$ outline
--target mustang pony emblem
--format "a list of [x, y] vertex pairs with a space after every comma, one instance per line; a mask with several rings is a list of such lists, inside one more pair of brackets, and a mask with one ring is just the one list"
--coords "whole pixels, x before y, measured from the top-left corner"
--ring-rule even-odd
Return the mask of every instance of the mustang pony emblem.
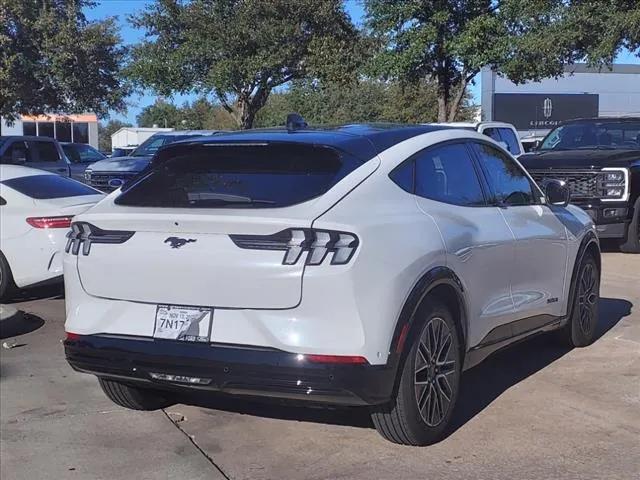
[[196, 239], [189, 239], [174, 237], [167, 237], [169, 238], [165, 239], [164, 243], [170, 243], [171, 248], [176, 249], [181, 247], [188, 243], [192, 243], [196, 242]]

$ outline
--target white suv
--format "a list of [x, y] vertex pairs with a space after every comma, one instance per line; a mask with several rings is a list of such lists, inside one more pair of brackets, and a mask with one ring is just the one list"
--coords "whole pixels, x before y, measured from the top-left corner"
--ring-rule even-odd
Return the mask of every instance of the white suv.
[[134, 409], [155, 409], [171, 404], [175, 390], [192, 389], [370, 407], [375, 425], [384, 437], [398, 443], [422, 445], [439, 440], [450, 419], [458, 393], [461, 372], [505, 345], [543, 331], [560, 329], [570, 345], [585, 346], [594, 340], [599, 292], [600, 253], [591, 218], [568, 202], [568, 192], [561, 182], [549, 181], [544, 194], [515, 159], [491, 139], [478, 133], [438, 126], [351, 126], [337, 128], [248, 131], [176, 143], [159, 151], [148, 173], [75, 219], [65, 253], [67, 359], [76, 370], [97, 375], [106, 394], [117, 404]]

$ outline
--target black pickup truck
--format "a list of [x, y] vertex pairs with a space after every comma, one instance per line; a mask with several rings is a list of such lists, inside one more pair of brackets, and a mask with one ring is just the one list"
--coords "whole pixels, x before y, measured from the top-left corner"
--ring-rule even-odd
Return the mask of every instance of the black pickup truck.
[[563, 123], [548, 134], [534, 152], [523, 155], [519, 160], [539, 184], [547, 177], [567, 181], [571, 192], [571, 202], [581, 207], [593, 217], [600, 238], [619, 239], [622, 251], [640, 253], [640, 118], [600, 118], [578, 119]]

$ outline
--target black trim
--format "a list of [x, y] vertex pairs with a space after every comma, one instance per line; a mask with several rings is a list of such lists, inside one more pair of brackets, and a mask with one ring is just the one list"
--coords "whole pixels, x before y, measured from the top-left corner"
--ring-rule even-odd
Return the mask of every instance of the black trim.
[[62, 284], [63, 282], [63, 274], [45, 280], [19, 287], [21, 289], [27, 289], [36, 288], [55, 285]]
[[[253, 348], [216, 344], [203, 344], [136, 337], [121, 337], [110, 335], [88, 335], [65, 340], [64, 345], [67, 360], [75, 370], [132, 383], [146, 384], [158, 389], [200, 389], [231, 394], [261, 396], [315, 402], [326, 404], [359, 405], [373, 405], [389, 402], [396, 370], [386, 365], [338, 364], [322, 364], [310, 362], [302, 356], [273, 349]], [[192, 385], [151, 379], [150, 372], [202, 378], [212, 380], [208, 385]]]
[[489, 356], [499, 350], [536, 334], [554, 330], [561, 327], [566, 317], [557, 317], [550, 315], [540, 315], [518, 320], [495, 328], [481, 341], [479, 345], [469, 350], [466, 355], [463, 370], [469, 369], [477, 365]]

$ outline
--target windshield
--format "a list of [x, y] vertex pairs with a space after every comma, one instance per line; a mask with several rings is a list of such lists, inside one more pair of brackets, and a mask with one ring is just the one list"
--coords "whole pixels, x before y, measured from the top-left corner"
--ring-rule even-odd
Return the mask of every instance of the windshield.
[[572, 123], [557, 127], [548, 134], [541, 145], [540, 150], [557, 150], [598, 148], [607, 149], [623, 148], [640, 149], [640, 121], [636, 122], [582, 122]]
[[89, 145], [81, 144], [73, 145], [69, 144], [67, 145], [62, 145], [63, 151], [69, 160], [74, 163], [92, 163], [106, 158], [104, 155]]
[[193, 135], [161, 135], [155, 134], [144, 142], [137, 148], [136, 148], [131, 155], [135, 157], [142, 156], [153, 156], [160, 147], [177, 141], [186, 139], [195, 136]]

